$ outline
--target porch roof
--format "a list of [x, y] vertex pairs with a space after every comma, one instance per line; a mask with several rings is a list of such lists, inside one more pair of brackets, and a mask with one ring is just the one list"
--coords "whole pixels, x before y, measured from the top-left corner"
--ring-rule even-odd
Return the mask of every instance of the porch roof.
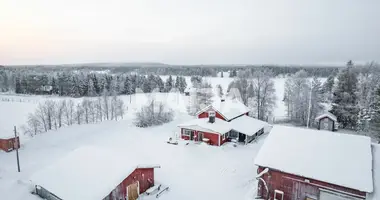
[[265, 127], [272, 126], [268, 123], [263, 121], [244, 115], [235, 119], [230, 122], [229, 123], [232, 129], [239, 132], [249, 136], [252, 136], [259, 131], [259, 130], [264, 128]]

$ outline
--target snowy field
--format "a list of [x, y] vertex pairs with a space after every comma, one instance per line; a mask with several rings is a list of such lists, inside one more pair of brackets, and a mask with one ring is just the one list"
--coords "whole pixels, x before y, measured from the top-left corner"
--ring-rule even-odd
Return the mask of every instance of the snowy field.
[[[262, 143], [262, 139], [255, 143], [245, 146], [234, 147], [230, 145], [226, 145], [220, 148], [211, 146], [194, 144], [186, 145], [182, 142], [178, 145], [170, 145], [166, 143], [168, 137], [172, 137], [177, 130], [176, 125], [192, 118], [188, 115], [178, 112], [174, 121], [162, 126], [144, 129], [135, 127], [132, 123], [133, 115], [127, 114], [124, 120], [118, 121], [109, 121], [97, 124], [71, 126], [39, 135], [23, 144], [20, 151], [21, 173], [17, 173], [15, 153], [0, 152], [0, 193], [4, 199], [19, 200], [39, 199], [28, 193], [30, 184], [29, 177], [38, 170], [56, 161], [69, 152], [79, 147], [87, 145], [93, 145], [106, 148], [120, 148], [127, 160], [129, 155], [139, 153], [139, 157], [147, 163], [159, 163], [162, 167], [156, 170], [156, 181], [170, 187], [170, 191], [159, 198], [164, 200], [191, 199], [216, 199], [221, 200], [226, 199], [253, 199], [255, 190], [255, 180], [256, 168], [252, 162]], [[150, 199], [146, 197], [142, 199]]]

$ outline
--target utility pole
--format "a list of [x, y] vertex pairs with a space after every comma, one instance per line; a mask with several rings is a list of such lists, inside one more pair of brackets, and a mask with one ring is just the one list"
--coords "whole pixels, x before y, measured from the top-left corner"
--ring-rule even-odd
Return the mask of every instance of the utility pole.
[[18, 172], [20, 172], [20, 168], [19, 155], [18, 151], [19, 147], [19, 138], [18, 140], [17, 135], [16, 126], [14, 126], [15, 142], [13, 143], [14, 147], [16, 150], [16, 154], [17, 162]]
[[311, 109], [311, 104], [312, 90], [313, 89], [312, 80], [310, 83], [310, 93], [309, 98], [308, 113], [307, 124], [307, 128], [309, 128], [310, 119]]

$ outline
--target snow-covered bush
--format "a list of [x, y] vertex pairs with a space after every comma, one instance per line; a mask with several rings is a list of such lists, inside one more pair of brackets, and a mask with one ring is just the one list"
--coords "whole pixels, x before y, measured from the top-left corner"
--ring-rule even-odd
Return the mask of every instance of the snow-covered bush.
[[148, 127], [156, 125], [161, 125], [165, 123], [167, 123], [173, 120], [174, 115], [173, 110], [167, 107], [164, 103], [155, 101], [156, 100], [151, 100], [148, 104], [142, 107], [140, 111], [136, 113], [135, 124], [138, 127]]

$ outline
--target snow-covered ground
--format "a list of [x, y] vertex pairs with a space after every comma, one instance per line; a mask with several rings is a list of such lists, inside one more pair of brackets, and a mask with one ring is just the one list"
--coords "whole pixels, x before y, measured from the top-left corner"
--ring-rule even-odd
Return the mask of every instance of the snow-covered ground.
[[168, 137], [172, 137], [178, 129], [176, 125], [193, 118], [180, 112], [176, 116], [175, 120], [170, 123], [161, 126], [144, 129], [133, 126], [132, 121], [133, 115], [128, 113], [122, 121], [107, 121], [99, 124], [79, 125], [64, 128], [37, 136], [23, 145], [20, 152], [21, 173], [17, 173], [15, 153], [0, 152], [0, 189], [1, 199], [18, 200], [28, 200], [39, 199], [29, 193], [29, 184], [30, 176], [42, 168], [56, 161], [69, 152], [77, 148], [88, 145], [110, 148], [118, 147], [128, 160], [128, 154], [137, 154], [147, 163], [160, 164], [161, 168], [156, 170], [156, 181], [170, 187], [170, 191], [159, 198], [164, 200], [191, 199], [216, 199], [221, 200], [226, 199], [252, 199], [255, 194], [255, 180], [256, 168], [253, 163], [256, 153], [262, 144], [262, 139], [255, 143], [245, 146], [234, 147], [230, 145], [219, 147], [195, 144], [186, 145], [182, 142], [178, 145], [171, 145], [166, 143]]

